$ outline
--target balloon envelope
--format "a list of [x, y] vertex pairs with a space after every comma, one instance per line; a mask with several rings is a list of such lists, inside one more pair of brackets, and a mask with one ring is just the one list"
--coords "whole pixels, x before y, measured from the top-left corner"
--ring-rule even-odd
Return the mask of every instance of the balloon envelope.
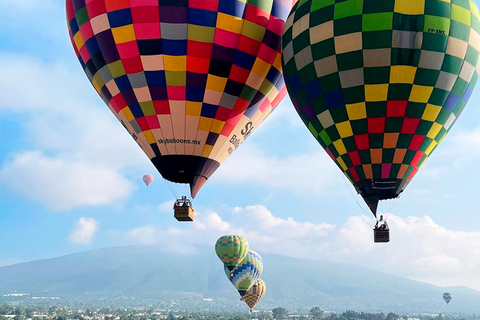
[[450, 293], [446, 292], [443, 294], [443, 298], [447, 304], [451, 301], [452, 297], [452, 295]]
[[248, 243], [246, 239], [240, 236], [236, 235], [227, 235], [219, 238], [215, 245], [215, 251], [220, 260], [224, 263], [226, 269], [230, 271], [234, 269], [245, 257], [249, 251], [249, 247]]
[[283, 81], [281, 74], [280, 42], [284, 23], [292, 4], [292, 0], [271, 0], [223, 1], [213, 0], [157, 1], [65, 0], [69, 32], [75, 52], [87, 76], [102, 99], [151, 160], [163, 177], [169, 181], [189, 184], [193, 198], [206, 181], [226, 158], [258, 127], [282, 98]]
[[[239, 263], [237, 267], [232, 270], [229, 279], [233, 284], [240, 294], [243, 297], [253, 285], [260, 277], [263, 271], [263, 260], [259, 254], [251, 250], [249, 250], [247, 254], [243, 260]], [[226, 272], [228, 277], [227, 270]]]
[[409, 1], [398, 0], [378, 1], [322, 1], [306, 0], [297, 2], [287, 20], [282, 40], [282, 64], [288, 92], [299, 115], [312, 134], [353, 184], [375, 214], [378, 201], [397, 197], [402, 192], [424, 162], [445, 136], [460, 115], [478, 79], [478, 58], [480, 46], [480, 25], [478, 9], [473, 1], [452, 2], [423, 0]]
[[242, 299], [249, 307], [251, 311], [263, 297], [265, 295], [266, 291], [266, 286], [265, 282], [261, 279], [258, 279], [254, 284], [242, 298]]
[[147, 174], [143, 176], [143, 180], [144, 182], [147, 186], [148, 187], [153, 181], [153, 177], [149, 174]]

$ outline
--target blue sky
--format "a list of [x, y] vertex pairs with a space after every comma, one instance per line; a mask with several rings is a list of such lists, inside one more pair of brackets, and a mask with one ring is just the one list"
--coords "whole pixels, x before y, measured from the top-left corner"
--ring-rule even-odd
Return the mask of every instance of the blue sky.
[[[373, 245], [371, 230], [374, 220], [361, 199], [303, 125], [287, 97], [270, 117], [222, 166], [205, 185], [194, 202], [199, 216], [194, 224], [178, 224], [172, 215], [171, 208], [174, 196], [148, 159], [95, 93], [79, 65], [68, 38], [62, 0], [4, 0], [0, 5], [0, 68], [2, 72], [0, 94], [0, 266], [102, 247], [135, 244], [156, 245], [168, 250], [194, 252], [197, 244], [213, 244], [218, 237], [229, 232], [245, 235], [255, 250], [313, 259], [324, 259], [360, 265], [439, 285], [464, 285], [480, 290], [480, 226], [478, 196], [480, 153], [480, 91], [476, 90], [464, 112], [449, 134], [421, 169], [399, 200], [382, 205], [383, 212], [391, 211], [389, 221], [392, 228], [392, 242], [386, 246]], [[152, 174], [155, 180], [147, 189], [141, 179], [144, 173]]]

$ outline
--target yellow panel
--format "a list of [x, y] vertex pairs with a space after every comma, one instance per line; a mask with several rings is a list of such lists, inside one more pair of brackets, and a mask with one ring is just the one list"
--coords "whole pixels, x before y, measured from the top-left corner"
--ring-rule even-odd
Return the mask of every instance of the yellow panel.
[[218, 77], [213, 75], [209, 74], [207, 80], [206, 88], [213, 91], [219, 92], [223, 92], [227, 81], [227, 78]]
[[131, 25], [126, 25], [121, 27], [113, 28], [111, 30], [116, 43], [123, 43], [133, 41], [136, 39], [135, 36], [133, 25], [129, 24]]
[[433, 124], [426, 136], [429, 138], [434, 139], [436, 136], [440, 131], [443, 126], [437, 123], [433, 123]]
[[218, 121], [220, 120], [213, 119], [213, 122], [211, 127], [210, 130], [212, 132], [219, 134], [223, 128], [225, 123], [224, 121]]
[[390, 78], [390, 83], [404, 83], [413, 84], [416, 71], [417, 68], [412, 66], [402, 66], [398, 65], [400, 66], [393, 66], [391, 67]]
[[350, 120], [355, 120], [362, 119], [366, 118], [366, 107], [365, 102], [361, 102], [359, 103], [351, 104], [347, 104], [346, 106], [348, 115]]
[[241, 31], [243, 24], [243, 19], [238, 17], [233, 16], [222, 13], [218, 13], [216, 27], [225, 30], [227, 30], [234, 33], [241, 33]]
[[208, 157], [210, 154], [213, 148], [213, 146], [205, 144], [204, 148], [202, 152], [202, 156], [204, 157]]
[[365, 97], [366, 101], [372, 102], [377, 101], [384, 101], [387, 99], [388, 89], [388, 84], [377, 84], [373, 85], [365, 85]]
[[186, 115], [197, 116], [201, 116], [202, 102], [196, 102], [186, 101]]
[[281, 58], [281, 54], [278, 53], [273, 63], [273, 68], [274, 66], [277, 70], [282, 71]]
[[395, 3], [394, 12], [399, 13], [401, 13], [411, 15], [419, 15], [424, 13], [425, 1], [419, 0], [396, 0]]
[[83, 47], [84, 43], [83, 37], [82, 37], [80, 32], [77, 32], [74, 36], [74, 41], [77, 48], [79, 50]]
[[165, 71], [186, 71], [186, 56], [174, 56], [164, 55], [164, 63]]
[[342, 140], [338, 140], [333, 142], [334, 146], [339, 154], [342, 155], [346, 153], [347, 153], [347, 151], [344, 144]]
[[149, 144], [157, 143], [156, 142], [155, 138], [151, 130], [146, 130], [148, 131], [143, 131], [144, 134]]
[[343, 138], [348, 137], [353, 135], [353, 132], [349, 121], [346, 121], [336, 124], [336, 127], [339, 133], [341, 138]]
[[408, 101], [422, 103], [427, 103], [433, 90], [433, 87], [427, 86], [413, 85], [411, 93]]
[[270, 69], [271, 65], [264, 61], [259, 58], [257, 58], [253, 66], [252, 71], [258, 75], [265, 77]]
[[433, 140], [426, 150], [425, 153], [426, 155], [430, 155], [430, 154], [436, 146], [437, 144], [438, 143], [434, 140]]
[[128, 107], [126, 107], [121, 110], [123, 114], [127, 120], [127, 121], [131, 121], [135, 119], [135, 118], [132, 113]]
[[347, 167], [342, 158], [341, 157], [337, 157], [339, 158], [336, 158], [337, 163], [340, 165], [343, 170], [343, 171], [347, 171]]
[[210, 131], [210, 130], [212, 123], [213, 119], [212, 118], [200, 117], [198, 128], [198, 130]]
[[441, 110], [441, 107], [439, 106], [434, 105], [430, 104], [427, 104], [427, 105], [424, 112], [421, 119], [434, 122], [438, 115]]
[[471, 0], [469, 1], [470, 5], [470, 9], [472, 14], [478, 19], [480, 19], [480, 16], [479, 11], [475, 3], [473, 3], [475, 2]]

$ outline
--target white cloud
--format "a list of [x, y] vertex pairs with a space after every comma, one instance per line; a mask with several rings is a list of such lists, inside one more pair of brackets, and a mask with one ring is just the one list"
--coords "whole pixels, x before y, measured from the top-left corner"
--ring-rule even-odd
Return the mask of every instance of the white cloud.
[[[0, 67], [4, 72], [4, 76], [0, 78], [0, 108], [15, 117], [21, 117], [25, 136], [15, 138], [24, 141], [23, 152], [9, 155], [10, 161], [3, 164], [1, 181], [15, 191], [27, 198], [38, 201], [55, 211], [68, 210], [76, 206], [97, 205], [104, 205], [118, 202], [129, 197], [133, 189], [133, 185], [125, 176], [124, 172], [128, 171], [134, 175], [140, 175], [144, 168], [151, 165], [141, 149], [118, 122], [96, 94], [78, 65], [78, 72], [72, 72], [66, 63], [46, 63], [31, 57], [0, 54]], [[28, 86], [28, 94], [24, 93]]]
[[99, 223], [93, 218], [85, 218], [81, 217], [77, 222], [73, 228], [69, 236], [69, 239], [72, 243], [77, 244], [87, 245], [92, 243], [96, 234], [99, 229]]
[[76, 206], [101, 205], [121, 202], [130, 195], [134, 188], [132, 183], [110, 167], [98, 165], [90, 165], [74, 160], [49, 157], [40, 152], [25, 152], [16, 155], [0, 170], [1, 182], [11, 189], [29, 199], [38, 201], [53, 211], [59, 211], [68, 210]]
[[215, 174], [215, 181], [235, 183], [242, 182], [246, 182], [263, 186], [275, 189], [285, 189], [298, 194], [320, 195], [325, 196], [347, 192], [343, 181], [342, 173], [319, 145], [316, 152], [291, 155], [281, 158], [265, 154], [262, 149], [252, 144], [245, 144], [238, 149], [235, 154], [226, 161]]
[[[215, 212], [198, 213], [195, 223], [167, 228], [152, 225], [137, 228], [128, 232], [126, 242], [161, 246], [165, 248], [179, 248], [193, 253], [195, 245], [201, 244], [212, 245], [220, 235], [233, 233], [242, 235], [248, 239], [250, 246], [253, 250], [309, 259], [324, 259], [358, 265], [438, 285], [448, 286], [453, 285], [464, 285], [480, 290], [480, 280], [477, 276], [480, 268], [480, 232], [465, 232], [449, 230], [437, 224], [429, 217], [409, 217], [405, 219], [392, 215], [387, 218], [391, 229], [391, 242], [387, 244], [374, 244], [372, 227], [375, 220], [366, 216], [352, 216], [339, 226], [324, 223], [318, 224], [297, 221], [291, 217], [286, 219], [277, 217], [261, 204], [242, 208], [238, 207], [232, 209], [227, 221]], [[180, 246], [176, 240], [183, 239]]]

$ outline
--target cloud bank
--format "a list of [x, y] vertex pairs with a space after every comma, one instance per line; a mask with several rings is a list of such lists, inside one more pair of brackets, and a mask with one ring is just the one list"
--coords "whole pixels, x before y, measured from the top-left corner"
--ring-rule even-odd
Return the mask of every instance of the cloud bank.
[[[354, 264], [442, 286], [464, 285], [480, 290], [480, 280], [477, 275], [480, 268], [480, 232], [466, 232], [449, 230], [438, 224], [430, 216], [402, 218], [391, 214], [388, 219], [391, 230], [391, 242], [386, 245], [373, 243], [372, 227], [375, 221], [368, 216], [352, 216], [342, 223], [337, 225], [323, 223], [315, 224], [308, 222], [298, 221], [291, 217], [286, 219], [277, 217], [267, 208], [261, 205], [232, 208], [229, 213], [222, 216], [212, 211], [197, 214], [196, 222], [185, 227], [165, 227], [154, 225], [143, 226], [128, 231], [123, 239], [124, 243], [154, 245], [168, 250], [188, 253], [195, 252], [195, 244], [213, 245], [220, 235], [233, 233], [242, 235], [248, 239], [251, 247], [255, 250], [306, 259], [324, 259], [339, 262]], [[182, 239], [180, 246], [177, 239]]]

